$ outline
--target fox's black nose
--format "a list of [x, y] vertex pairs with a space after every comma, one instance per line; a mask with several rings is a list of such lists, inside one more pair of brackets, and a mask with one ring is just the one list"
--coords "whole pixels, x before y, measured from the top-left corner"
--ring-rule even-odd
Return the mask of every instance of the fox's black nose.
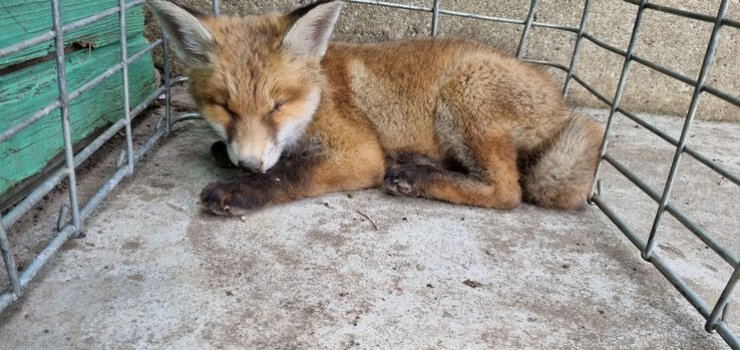
[[250, 157], [249, 158], [245, 158], [241, 160], [240, 165], [245, 168], [247, 168], [255, 172], [261, 172], [263, 163], [261, 159]]

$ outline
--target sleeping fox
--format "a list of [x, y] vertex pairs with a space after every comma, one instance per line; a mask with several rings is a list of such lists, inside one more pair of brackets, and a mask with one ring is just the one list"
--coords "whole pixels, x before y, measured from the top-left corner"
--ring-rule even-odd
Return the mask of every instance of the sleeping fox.
[[250, 170], [238, 178], [207, 185], [200, 197], [208, 211], [220, 215], [241, 215], [268, 206], [332, 192], [382, 187], [392, 195], [434, 199], [460, 204], [501, 209], [515, 208], [522, 200], [549, 208], [574, 209], [582, 205], [589, 195], [603, 134], [599, 124], [571, 112], [549, 75], [534, 66], [479, 43], [457, 39], [425, 39], [375, 44], [330, 43], [330, 37], [342, 5], [342, 1], [319, 1], [285, 14], [273, 13], [261, 16], [199, 16], [165, 0], [146, 0], [163, 30], [170, 38], [176, 54], [186, 68], [191, 93], [202, 114], [222, 140], [211, 147], [213, 155]]

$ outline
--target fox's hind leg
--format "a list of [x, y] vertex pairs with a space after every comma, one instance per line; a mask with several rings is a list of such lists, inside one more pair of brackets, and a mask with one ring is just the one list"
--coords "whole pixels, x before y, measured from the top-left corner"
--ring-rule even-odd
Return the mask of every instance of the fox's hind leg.
[[521, 201], [522, 193], [519, 182], [520, 173], [517, 162], [517, 150], [512, 138], [504, 124], [508, 105], [505, 96], [491, 96], [491, 90], [502, 84], [506, 79], [501, 76], [501, 71], [491, 69], [492, 62], [475, 58], [462, 62], [449, 72], [441, 85], [435, 111], [435, 127], [438, 139], [445, 158], [453, 160], [464, 168], [462, 172], [451, 171], [439, 165], [431, 166], [422, 162], [410, 162], [391, 166], [386, 172], [385, 185], [389, 192], [396, 195], [415, 196], [441, 200], [453, 203], [493, 208], [506, 209], [518, 206]]
[[[440, 163], [421, 155], [403, 155], [400, 162], [393, 163], [387, 170], [384, 182], [386, 190], [394, 195], [435, 199], [452, 203], [501, 209], [508, 209], [518, 206], [521, 200], [521, 190], [518, 182], [519, 178], [519, 173], [516, 162], [516, 151], [512, 144], [504, 137], [496, 138], [494, 137], [479, 145], [482, 149], [475, 153], [480, 155], [480, 159], [476, 160], [476, 165], [464, 172], [453, 171], [446, 168]], [[456, 159], [461, 165], [465, 166], [464, 162]]]

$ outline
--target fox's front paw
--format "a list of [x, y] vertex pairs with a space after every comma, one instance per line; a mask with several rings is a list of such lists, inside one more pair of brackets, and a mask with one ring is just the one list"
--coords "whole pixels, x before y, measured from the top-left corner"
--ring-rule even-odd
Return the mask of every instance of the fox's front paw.
[[436, 169], [428, 165], [408, 164], [404, 164], [391, 167], [388, 169], [384, 178], [384, 185], [386, 190], [391, 194], [399, 196], [418, 197], [422, 195], [422, 186], [429, 178], [431, 173]]
[[213, 183], [205, 187], [201, 193], [200, 198], [206, 210], [214, 214], [224, 216], [230, 216], [243, 215], [251, 211], [262, 208], [267, 204], [268, 200], [263, 192], [255, 189], [241, 181], [233, 182], [221, 182]]
[[[223, 183], [212, 183], [205, 187], [201, 192], [200, 199], [206, 210], [218, 215], [237, 215], [232, 212], [232, 201], [231, 190], [227, 184]], [[234, 209], [238, 209], [235, 206]]]

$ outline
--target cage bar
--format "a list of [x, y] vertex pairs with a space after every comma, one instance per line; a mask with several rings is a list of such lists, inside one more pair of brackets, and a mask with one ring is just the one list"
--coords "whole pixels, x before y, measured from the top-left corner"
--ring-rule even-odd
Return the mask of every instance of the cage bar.
[[[171, 106], [171, 89], [172, 85], [170, 73], [169, 60], [169, 56], [168, 39], [167, 34], [163, 32], [161, 40], [163, 63], [163, 86], [165, 90], [165, 128], [168, 135], [171, 130], [172, 123]], [[218, 7], [218, 2], [214, 2], [214, 6]]]
[[581, 42], [588, 22], [591, 2], [590, 0], [585, 0], [584, 7], [582, 14], [580, 23], [574, 45], [573, 54], [572, 52], [569, 68], [567, 69], [567, 73], [563, 89], [563, 95], [567, 96], [572, 81], [580, 51]]
[[19, 298], [22, 293], [22, 288], [19, 280], [18, 273], [10, 242], [7, 236], [5, 229], [0, 224], [0, 252], [2, 255], [6, 269], [11, 285], [12, 292], [15, 298]]
[[536, 10], [537, 4], [537, 0], [531, 0], [529, 8], [527, 17], [525, 21], [518, 47], [516, 52], [516, 56], [520, 58], [522, 57], [527, 37], [532, 26], [532, 24]]
[[219, 0], [212, 0], [212, 10], [214, 15], [217, 16], [220, 14], [220, 7]]
[[127, 175], [132, 175], [134, 170], [134, 160], [133, 137], [131, 124], [130, 105], [129, 80], [129, 71], [128, 73], [129, 60], [127, 50], [127, 44], [125, 0], [118, 0], [120, 9], [119, 14], [119, 25], [122, 75], [123, 94], [125, 130], [127, 161]]
[[740, 264], [737, 264], [733, 274], [725, 289], [723, 291], [713, 310], [709, 317], [705, 326], [705, 329], [709, 332], [713, 331], [717, 326], [720, 321], [720, 316], [722, 316], [721, 321], [727, 321], [730, 305], [730, 298], [738, 281], [740, 278]]
[[649, 260], [655, 246], [658, 232], [663, 214], [670, 199], [675, 179], [677, 174], [681, 159], [688, 141], [689, 132], [695, 118], [700, 101], [702, 90], [712, 65], [718, 42], [719, 34], [722, 25], [722, 21], [727, 13], [729, 3], [728, 0], [722, 0], [716, 19], [708, 47], [706, 51], [697, 83], [694, 91], [689, 109], [674, 157], [672, 163], [659, 206], [655, 218], [645, 250], [643, 252], [643, 257]]
[[64, 47], [64, 40], [61, 23], [61, 10], [59, 0], [52, 0], [52, 10], [53, 26], [55, 33], [55, 42], [59, 97], [59, 101], [61, 105], [61, 117], [63, 132], [66, 165], [68, 170], [67, 174], [70, 199], [70, 205], [72, 212], [72, 221], [75, 233], [81, 232], [81, 221], [77, 193], [74, 159], [68, 103], [69, 103], [69, 97], [67, 89], [66, 69]]
[[[624, 56], [625, 58], [619, 80], [615, 95], [612, 101], [610, 110], [606, 125], [600, 152], [601, 158], [603, 159], [607, 151], [610, 136], [616, 114], [616, 111], [620, 104], [629, 74], [632, 58], [635, 51], [645, 7], [647, 0], [641, 0], [640, 4], [638, 8], [628, 48]], [[596, 167], [594, 180], [591, 193], [595, 192], [596, 181], [598, 180], [603, 162], [602, 160]]]
[[431, 35], [433, 36], [437, 36], [438, 32], [439, 21], [440, 1], [441, 0], [433, 0], [432, 14]]

